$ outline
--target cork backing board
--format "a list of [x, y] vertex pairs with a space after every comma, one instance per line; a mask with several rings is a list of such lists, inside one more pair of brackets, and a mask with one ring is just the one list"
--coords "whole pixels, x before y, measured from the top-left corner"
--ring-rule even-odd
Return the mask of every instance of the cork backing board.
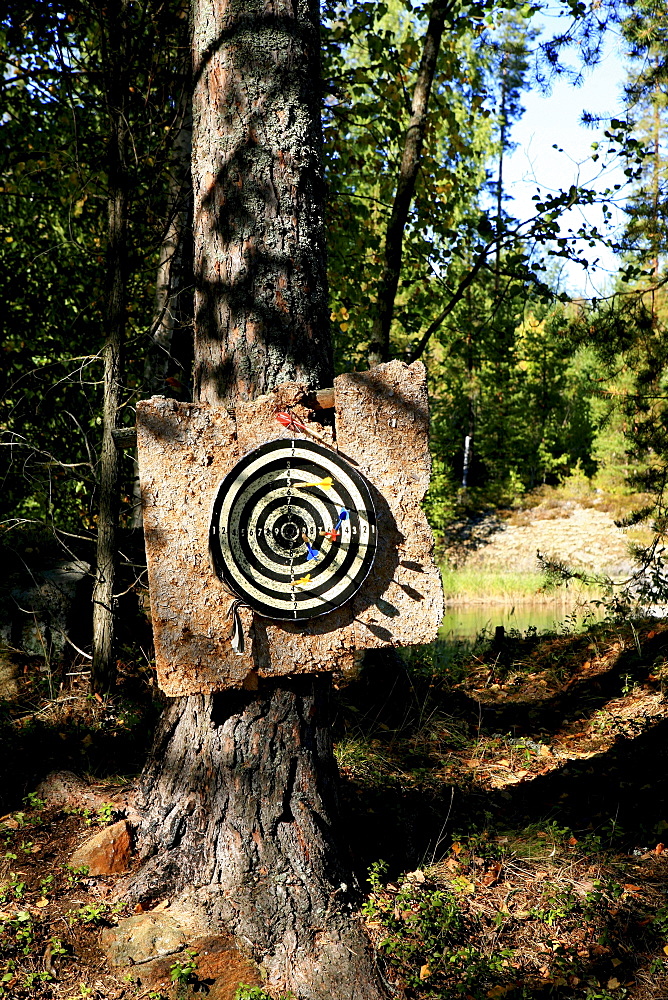
[[410, 366], [395, 360], [366, 372], [345, 374], [335, 380], [335, 429], [314, 422], [310, 425], [371, 483], [377, 515], [378, 543], [372, 571], [357, 594], [343, 606], [322, 617], [299, 623], [273, 621], [244, 608], [240, 611], [248, 641], [244, 655], [236, 655], [231, 646], [233, 623], [228, 613], [233, 599], [216, 576], [209, 554], [209, 531], [212, 507], [220, 483], [243, 455], [266, 441], [293, 436], [274, 417], [279, 410], [289, 410], [308, 425], [311, 412], [301, 404], [306, 388], [293, 383], [282, 384], [274, 393], [238, 406], [233, 417], [225, 408], [183, 403], [157, 396], [137, 404], [138, 455], [158, 683], [166, 694], [173, 697], [251, 685], [254, 678], [350, 668], [357, 649], [432, 642], [443, 619], [442, 579], [433, 559], [433, 538], [420, 504], [429, 485], [431, 464], [428, 446], [428, 407], [425, 368], [419, 361]]

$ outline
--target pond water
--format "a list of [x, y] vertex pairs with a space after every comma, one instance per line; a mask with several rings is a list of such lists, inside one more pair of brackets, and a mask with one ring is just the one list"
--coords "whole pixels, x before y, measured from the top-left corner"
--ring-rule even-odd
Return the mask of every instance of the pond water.
[[549, 631], [578, 631], [586, 624], [600, 620], [605, 617], [605, 609], [597, 605], [587, 604], [574, 607], [572, 602], [560, 598], [552, 602], [520, 603], [516, 604], [488, 603], [451, 605], [447, 607], [439, 634], [442, 639], [453, 638], [472, 639], [485, 628], [492, 635], [497, 626], [503, 625], [506, 630], [516, 629], [524, 633], [529, 627], [535, 627], [538, 632]]

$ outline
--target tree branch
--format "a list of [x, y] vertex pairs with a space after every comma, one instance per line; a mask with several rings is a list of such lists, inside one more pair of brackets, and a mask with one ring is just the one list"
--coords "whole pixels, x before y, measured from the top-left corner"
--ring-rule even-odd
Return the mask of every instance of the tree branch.
[[489, 252], [495, 241], [492, 241], [485, 246], [476, 259], [472, 268], [459, 284], [454, 294], [444, 309], [432, 322], [427, 328], [414, 349], [408, 356], [407, 360], [409, 364], [420, 358], [433, 334], [461, 300], [465, 292], [473, 282], [486, 262]]
[[445, 21], [451, 9], [451, 4], [440, 0], [434, 0], [424, 41], [422, 56], [412, 101], [411, 116], [406, 134], [393, 207], [385, 238], [384, 264], [378, 287], [376, 315], [374, 319], [372, 342], [369, 347], [369, 364], [375, 364], [389, 359], [390, 331], [401, 268], [404, 233], [415, 188], [416, 179], [421, 162], [427, 122], [428, 105]]

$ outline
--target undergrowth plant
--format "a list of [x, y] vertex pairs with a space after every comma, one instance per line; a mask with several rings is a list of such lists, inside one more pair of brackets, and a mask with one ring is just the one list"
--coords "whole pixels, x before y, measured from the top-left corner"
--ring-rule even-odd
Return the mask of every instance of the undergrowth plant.
[[370, 870], [371, 893], [363, 909], [367, 925], [377, 939], [377, 948], [384, 956], [395, 980], [413, 996], [427, 1000], [470, 995], [475, 991], [492, 988], [508, 978], [508, 967], [514, 953], [509, 949], [490, 950], [486, 952], [469, 943], [472, 936], [471, 917], [464, 918], [457, 896], [452, 892], [425, 882], [405, 877], [397, 887], [382, 882], [388, 866], [379, 861]]
[[176, 989], [177, 997], [184, 996], [188, 985], [196, 974], [197, 970], [197, 952], [192, 949], [186, 949], [186, 951], [179, 955], [171, 966], [169, 974], [171, 982], [175, 985]]
[[234, 995], [234, 1000], [295, 1000], [293, 992], [284, 993], [277, 997], [273, 994], [269, 993], [260, 987], [240, 984], [237, 989]]
[[89, 869], [87, 865], [77, 867], [67, 864], [63, 865], [64, 870], [65, 870], [67, 883], [70, 889], [73, 889], [84, 883], [89, 874]]
[[69, 917], [70, 927], [78, 923], [83, 925], [94, 926], [104, 926], [114, 922], [123, 908], [124, 903], [119, 903], [111, 904], [103, 900], [83, 905], [78, 911], [70, 912]]
[[445, 640], [437, 638], [432, 644], [406, 647], [400, 650], [400, 655], [413, 677], [439, 681], [447, 685], [459, 683], [466, 675], [469, 662], [479, 651], [489, 645], [489, 637], [484, 631], [473, 640], [463, 639]]

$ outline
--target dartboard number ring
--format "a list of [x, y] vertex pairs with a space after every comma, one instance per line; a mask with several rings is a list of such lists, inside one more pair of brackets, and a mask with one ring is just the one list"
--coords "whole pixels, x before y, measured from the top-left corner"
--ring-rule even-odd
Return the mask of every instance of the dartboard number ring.
[[210, 548], [216, 572], [228, 590], [262, 616], [274, 619], [300, 621], [327, 614], [347, 602], [360, 588], [372, 568], [377, 542], [376, 515], [368, 481], [337, 453], [311, 440], [287, 438], [271, 441], [251, 451], [232, 468], [218, 488], [212, 511], [210, 531]]

